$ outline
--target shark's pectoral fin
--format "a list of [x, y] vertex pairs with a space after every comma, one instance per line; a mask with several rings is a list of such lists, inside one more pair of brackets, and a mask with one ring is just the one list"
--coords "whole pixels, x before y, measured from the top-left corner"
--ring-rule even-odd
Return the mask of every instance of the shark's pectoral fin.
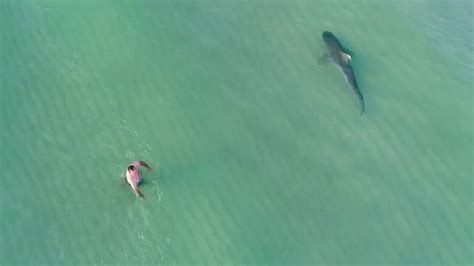
[[324, 55], [320, 57], [318, 61], [319, 65], [323, 65], [328, 63], [330, 60], [330, 58], [328, 54], [324, 54]]

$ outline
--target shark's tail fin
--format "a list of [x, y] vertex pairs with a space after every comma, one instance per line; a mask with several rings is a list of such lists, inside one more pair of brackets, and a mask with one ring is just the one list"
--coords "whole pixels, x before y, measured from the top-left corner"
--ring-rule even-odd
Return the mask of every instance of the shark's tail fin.
[[364, 100], [360, 94], [359, 99], [359, 101], [361, 105], [361, 109], [360, 116], [364, 113], [365, 109], [365, 105]]

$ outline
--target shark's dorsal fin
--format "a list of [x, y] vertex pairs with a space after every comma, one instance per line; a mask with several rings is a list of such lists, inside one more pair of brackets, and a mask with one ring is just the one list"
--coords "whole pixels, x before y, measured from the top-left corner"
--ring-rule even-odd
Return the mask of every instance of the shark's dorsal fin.
[[348, 64], [351, 62], [351, 58], [352, 59], [350, 54], [342, 52], [342, 54], [343, 58], [347, 65]]

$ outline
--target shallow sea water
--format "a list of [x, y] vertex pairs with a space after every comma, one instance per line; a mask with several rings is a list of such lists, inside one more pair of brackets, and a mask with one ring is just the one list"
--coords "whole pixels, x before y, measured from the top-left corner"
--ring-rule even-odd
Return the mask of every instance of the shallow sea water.
[[[0, 161], [2, 184], [0, 188], [0, 265], [45, 264], [133, 264], [176, 265], [191, 264], [214, 265], [260, 264], [281, 265], [344, 265], [469, 264], [473, 262], [473, 46], [473, 1], [464, 1], [164, 1], [0, 1]], [[366, 102], [366, 113], [360, 117], [356, 98], [335, 66], [317, 63], [325, 50], [320, 33], [330, 29], [354, 54], [352, 64]], [[141, 159], [158, 168], [153, 173], [143, 172], [145, 201], [135, 198], [120, 177], [128, 162]]]

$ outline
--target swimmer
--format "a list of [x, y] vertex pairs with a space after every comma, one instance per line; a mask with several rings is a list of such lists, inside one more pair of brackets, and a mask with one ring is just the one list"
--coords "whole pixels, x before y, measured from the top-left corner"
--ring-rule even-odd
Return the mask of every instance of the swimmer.
[[138, 188], [138, 186], [141, 182], [142, 178], [139, 170], [139, 166], [143, 166], [144, 167], [149, 171], [153, 171], [153, 170], [148, 164], [143, 161], [135, 161], [128, 165], [125, 173], [125, 177], [127, 182], [131, 187], [132, 190], [135, 195], [139, 197], [144, 198], [144, 196]]

